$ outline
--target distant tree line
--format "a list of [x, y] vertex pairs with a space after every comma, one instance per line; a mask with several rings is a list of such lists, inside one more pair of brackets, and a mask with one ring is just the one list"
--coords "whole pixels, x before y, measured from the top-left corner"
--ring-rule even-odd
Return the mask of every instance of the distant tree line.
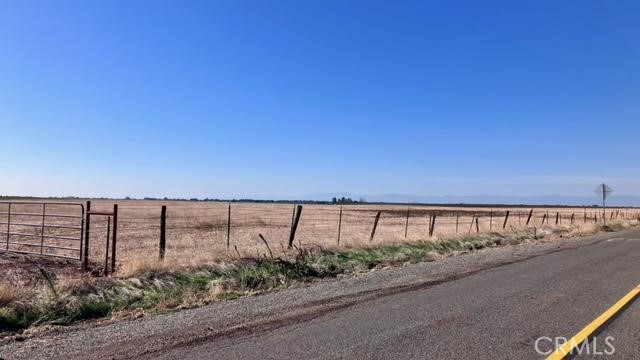
[[[597, 208], [601, 206], [597, 204], [589, 205], [567, 205], [557, 204], [553, 205], [509, 204], [477, 204], [453, 203], [449, 204], [443, 203], [407, 203], [385, 202], [369, 202], [362, 198], [355, 200], [348, 197], [333, 197], [330, 201], [314, 200], [267, 200], [246, 198], [234, 199], [208, 198], [173, 198], [165, 197], [161, 198], [151, 197], [137, 198], [128, 196], [121, 198], [99, 197], [90, 197], [92, 198], [74, 196], [52, 197], [18, 196], [0, 195], [0, 200], [110, 200], [114, 201], [121, 200], [138, 200], [161, 201], [178, 201], [240, 203], [259, 203], [294, 204], [344, 204], [399, 205], [430, 206], [482, 207], [502, 207], [543, 208], [547, 207], [562, 208], [574, 208], [578, 207]], [[617, 208], [638, 208], [635, 206], [614, 206]]]
[[331, 204], [350, 204], [363, 203], [366, 201], [362, 201], [365, 199], [360, 199], [360, 201], [358, 201], [354, 200], [349, 197], [344, 197], [344, 196], [340, 198], [334, 197], [333, 197], [331, 201]]

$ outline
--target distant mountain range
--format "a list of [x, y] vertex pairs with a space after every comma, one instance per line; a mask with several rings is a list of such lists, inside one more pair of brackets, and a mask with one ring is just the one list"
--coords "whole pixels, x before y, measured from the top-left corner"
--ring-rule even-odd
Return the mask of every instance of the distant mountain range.
[[[517, 205], [523, 204], [530, 205], [562, 205], [581, 206], [600, 205], [601, 201], [595, 196], [588, 196], [584, 197], [574, 196], [549, 195], [539, 196], [511, 196], [489, 195], [459, 196], [450, 195], [440, 196], [426, 196], [420, 195], [398, 194], [363, 195], [344, 193], [328, 193], [326, 194], [313, 194], [299, 200], [325, 200], [329, 201], [333, 197], [344, 197], [351, 198], [355, 200], [362, 198], [369, 202], [408, 203], [443, 204], [494, 204]], [[607, 201], [607, 205], [614, 206], [640, 206], [640, 196], [622, 195], [612, 195]]]

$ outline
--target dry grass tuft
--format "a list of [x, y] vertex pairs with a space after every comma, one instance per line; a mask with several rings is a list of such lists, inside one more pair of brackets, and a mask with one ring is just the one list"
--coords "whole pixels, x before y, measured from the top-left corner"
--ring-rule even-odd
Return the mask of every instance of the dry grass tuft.
[[20, 293], [18, 289], [12, 286], [2, 283], [0, 283], [0, 307], [7, 305], [18, 299], [20, 297]]
[[123, 278], [130, 278], [144, 275], [161, 273], [171, 271], [193, 271], [205, 267], [213, 265], [224, 267], [225, 261], [213, 261], [210, 259], [194, 254], [189, 260], [181, 259], [166, 258], [164, 262], [160, 261], [156, 258], [152, 258], [140, 256], [134, 257], [122, 264], [117, 273], [118, 277]]
[[[161, 262], [156, 259], [152, 259], [148, 257], [139, 256], [131, 259], [130, 261], [124, 263], [122, 267], [119, 269], [118, 274], [120, 277], [127, 278], [135, 277], [143, 274], [158, 273], [165, 271], [172, 268], [166, 264]], [[175, 265], [173, 268], [175, 269]]]

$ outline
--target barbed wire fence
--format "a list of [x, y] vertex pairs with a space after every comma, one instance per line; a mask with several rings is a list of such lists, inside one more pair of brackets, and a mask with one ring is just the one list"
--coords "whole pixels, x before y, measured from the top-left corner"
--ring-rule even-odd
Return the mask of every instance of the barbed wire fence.
[[[324, 249], [344, 249], [406, 242], [431, 241], [454, 237], [500, 232], [530, 231], [546, 227], [578, 228], [587, 225], [597, 225], [604, 222], [602, 212], [594, 208], [469, 208], [385, 205], [300, 205], [301, 211], [296, 225], [296, 204], [279, 204], [219, 203], [214, 205], [186, 206], [159, 205], [140, 207], [122, 205], [119, 226], [119, 263], [144, 259], [159, 259], [180, 263], [222, 260], [232, 257], [252, 257], [265, 255], [266, 249], [260, 235], [268, 242], [275, 253], [280, 255], [288, 250], [290, 239], [296, 247]], [[640, 216], [636, 209], [612, 209], [607, 214], [607, 220], [621, 220], [640, 222]], [[91, 224], [95, 230], [106, 229], [107, 224], [97, 221]], [[91, 248], [99, 259], [102, 246], [96, 245]], [[163, 206], [165, 218], [162, 222]]]

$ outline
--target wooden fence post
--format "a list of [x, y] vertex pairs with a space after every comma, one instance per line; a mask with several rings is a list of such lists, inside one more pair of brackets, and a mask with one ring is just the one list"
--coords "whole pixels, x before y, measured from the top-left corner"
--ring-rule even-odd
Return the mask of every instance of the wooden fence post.
[[340, 244], [341, 232], [342, 218], [343, 208], [341, 204], [339, 212], [339, 219], [337, 239], [337, 246], [341, 245]]
[[511, 211], [507, 210], [504, 221], [503, 225], [503, 229], [507, 228], [506, 227], [510, 212]]
[[542, 220], [541, 225], [543, 225], [547, 219], [547, 215], [546, 212], [543, 216]]
[[429, 236], [432, 237], [435, 229], [435, 225], [437, 216], [435, 213], [432, 217], [431, 226], [429, 232]]
[[160, 226], [160, 230], [159, 253], [159, 257], [160, 261], [163, 261], [165, 257], [166, 245], [166, 222], [167, 206], [163, 205], [161, 209]]
[[374, 223], [372, 231], [370, 237], [369, 242], [372, 242], [373, 238], [374, 238], [378, 223], [379, 220], [382, 212], [378, 211], [374, 220]]
[[468, 233], [470, 234], [473, 227], [474, 222], [475, 218], [475, 214], [472, 214], [472, 217]]
[[533, 209], [531, 209], [528, 215], [528, 217], [526, 223], [527, 227], [530, 223], [530, 221], [532, 217], [533, 213]]
[[555, 225], [558, 225], [559, 223], [559, 212], [557, 212], [556, 215]]
[[573, 225], [575, 220], [575, 213], [572, 213], [570, 220], [570, 224]]
[[476, 230], [478, 234], [479, 232], [479, 226], [478, 217], [476, 217], [475, 220]]
[[300, 219], [302, 211], [302, 206], [298, 204], [295, 208], [295, 215], [294, 220], [292, 224], [288, 246], [289, 249], [292, 248], [294, 240], [295, 240], [295, 235]]
[[410, 209], [411, 208], [407, 207], [406, 215], [405, 228], [404, 237], [406, 240], [408, 233], [408, 227], [409, 221]]

